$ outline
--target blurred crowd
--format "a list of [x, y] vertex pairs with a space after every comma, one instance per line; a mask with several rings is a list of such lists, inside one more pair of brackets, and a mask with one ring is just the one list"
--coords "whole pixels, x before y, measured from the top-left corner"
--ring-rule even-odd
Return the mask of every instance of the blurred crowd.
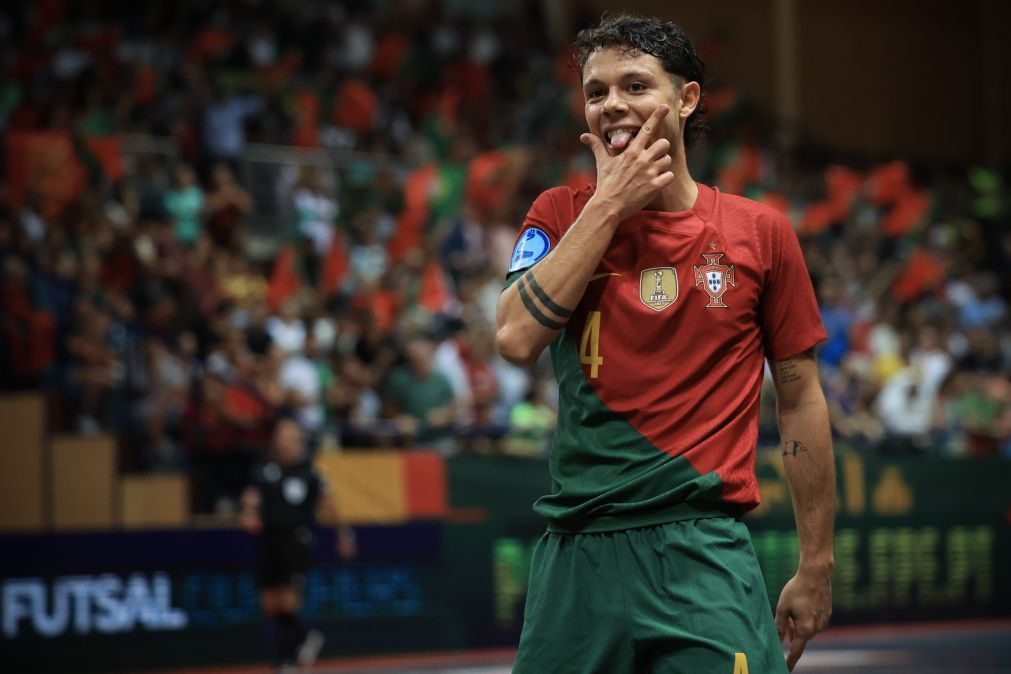
[[[494, 349], [494, 310], [518, 226], [532, 199], [546, 187], [592, 181], [592, 157], [578, 142], [583, 103], [564, 46], [542, 33], [541, 3], [520, 1], [481, 8], [453, 2], [303, 2], [138, 3], [41, 1], [0, 9], [0, 121], [8, 158], [0, 216], [0, 384], [6, 389], [40, 388], [46, 391], [53, 429], [117, 435], [127, 470], [191, 469], [199, 511], [220, 508], [235, 498], [278, 413], [295, 415], [316, 452], [341, 447], [427, 446], [448, 454], [465, 451], [545, 455], [554, 423], [555, 390], [547, 361], [526, 372], [503, 362]], [[691, 159], [695, 178], [765, 202], [789, 214], [801, 237], [829, 336], [818, 354], [836, 435], [857, 450], [945, 456], [1011, 454], [1011, 333], [1008, 314], [1011, 214], [1001, 172], [977, 167], [929, 167], [773, 145], [777, 127], [731, 87], [709, 91], [710, 137]], [[238, 162], [253, 143], [322, 150], [347, 160], [343, 179], [309, 164], [278, 188], [291, 220], [273, 234], [269, 256], [251, 253], [249, 223], [263, 197], [241, 179]], [[179, 154], [167, 168], [124, 160], [116, 139], [138, 136], [169, 139]], [[770, 391], [764, 402], [762, 441], [777, 443]], [[59, 172], [37, 157], [61, 157]]]
[[[856, 447], [886, 452], [944, 456], [1011, 456], [1011, 336], [1007, 309], [1008, 279], [1003, 272], [1011, 255], [1011, 236], [1002, 195], [998, 196], [1000, 175], [980, 169], [925, 177], [924, 184], [916, 187], [908, 164], [892, 161], [862, 173], [830, 165], [824, 174], [828, 200], [813, 205], [799, 218], [805, 255], [813, 275], [828, 339], [819, 348], [819, 361], [835, 434]], [[849, 193], [844, 217], [819, 221], [818, 210], [839, 208], [843, 193]]]

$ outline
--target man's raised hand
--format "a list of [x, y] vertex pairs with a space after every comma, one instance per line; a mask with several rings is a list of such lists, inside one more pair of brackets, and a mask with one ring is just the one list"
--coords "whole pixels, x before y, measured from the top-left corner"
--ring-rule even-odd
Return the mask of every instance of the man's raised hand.
[[654, 141], [670, 108], [666, 105], [660, 105], [652, 114], [622, 154], [613, 155], [607, 143], [599, 137], [589, 133], [583, 133], [579, 139], [593, 151], [597, 166], [597, 186], [595, 196], [614, 208], [620, 221], [646, 206], [665, 187], [675, 181], [671, 170], [670, 143], [665, 137]]

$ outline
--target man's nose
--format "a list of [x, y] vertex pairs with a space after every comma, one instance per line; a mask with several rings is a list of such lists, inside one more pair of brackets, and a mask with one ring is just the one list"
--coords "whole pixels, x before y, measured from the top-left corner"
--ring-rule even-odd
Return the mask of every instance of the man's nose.
[[610, 90], [603, 104], [603, 113], [610, 115], [624, 113], [628, 108], [627, 103], [617, 90]]

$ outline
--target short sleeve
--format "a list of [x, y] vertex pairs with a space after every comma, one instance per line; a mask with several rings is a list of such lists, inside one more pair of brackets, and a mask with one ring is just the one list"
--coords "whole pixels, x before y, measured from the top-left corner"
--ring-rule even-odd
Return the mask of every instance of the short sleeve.
[[315, 492], [317, 500], [321, 500], [328, 496], [333, 491], [330, 482], [315, 467], [311, 471], [311, 478], [314, 484]]
[[555, 188], [544, 192], [534, 201], [525, 218], [515, 243], [508, 270], [505, 287], [507, 288], [526, 270], [540, 262], [558, 243], [561, 227], [555, 202], [564, 192], [568, 192], [568, 188]]
[[772, 247], [772, 263], [762, 301], [761, 321], [765, 354], [772, 361], [785, 359], [807, 350], [826, 338], [815, 293], [796, 233], [785, 218], [777, 215], [773, 218]]
[[265, 474], [268, 464], [260, 462], [257, 462], [250, 471], [247, 477], [247, 486], [253, 487], [261, 491], [266, 485], [268, 481]]

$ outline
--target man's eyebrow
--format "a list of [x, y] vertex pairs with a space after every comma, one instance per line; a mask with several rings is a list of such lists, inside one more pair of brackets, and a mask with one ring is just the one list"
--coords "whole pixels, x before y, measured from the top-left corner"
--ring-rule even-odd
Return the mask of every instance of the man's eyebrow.
[[655, 77], [655, 75], [646, 71], [637, 70], [633, 71], [629, 71], [622, 74], [621, 79], [625, 80], [630, 79], [645, 79]]
[[[646, 79], [655, 77], [655, 75], [646, 71], [636, 70], [622, 73], [619, 78], [620, 80], [639, 79]], [[582, 86], [586, 88], [593, 86], [603, 85], [602, 81], [596, 78], [592, 78], [585, 81]]]

